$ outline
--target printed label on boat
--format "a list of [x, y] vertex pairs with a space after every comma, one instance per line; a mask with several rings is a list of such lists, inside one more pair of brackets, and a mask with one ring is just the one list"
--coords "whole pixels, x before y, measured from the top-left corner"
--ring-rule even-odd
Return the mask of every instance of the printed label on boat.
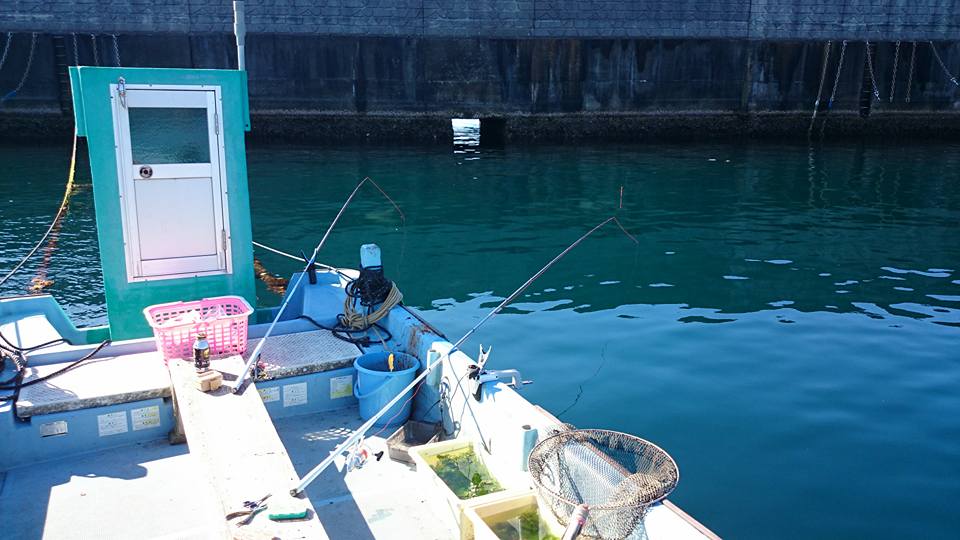
[[307, 382], [302, 382], [283, 386], [283, 406], [286, 407], [302, 405], [306, 404], [308, 400], [307, 393]]
[[161, 423], [160, 417], [159, 406], [150, 406], [131, 410], [131, 421], [134, 431], [159, 427]]
[[53, 436], [64, 435], [68, 433], [68, 426], [67, 422], [62, 420], [41, 424], [39, 427], [41, 437], [49, 437]]
[[258, 392], [265, 403], [276, 402], [280, 400], [280, 389], [279, 385], [274, 387], [264, 388], [258, 388]]
[[98, 415], [98, 432], [100, 437], [108, 436], [127, 432], [128, 430], [126, 410], [118, 412]]
[[353, 389], [352, 382], [353, 378], [350, 374], [346, 376], [336, 377], [330, 379], [330, 400], [353, 396]]

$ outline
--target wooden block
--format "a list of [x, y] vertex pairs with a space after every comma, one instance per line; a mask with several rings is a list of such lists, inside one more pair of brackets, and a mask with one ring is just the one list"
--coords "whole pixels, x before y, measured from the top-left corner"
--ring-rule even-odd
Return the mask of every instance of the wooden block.
[[196, 387], [203, 392], [209, 392], [218, 389], [222, 384], [222, 374], [214, 370], [208, 370], [197, 374], [196, 375]]

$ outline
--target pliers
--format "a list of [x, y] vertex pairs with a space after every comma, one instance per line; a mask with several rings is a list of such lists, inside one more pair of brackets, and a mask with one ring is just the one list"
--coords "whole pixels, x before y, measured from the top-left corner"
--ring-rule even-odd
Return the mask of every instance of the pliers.
[[245, 509], [232, 512], [226, 515], [226, 520], [231, 520], [241, 516], [246, 516], [243, 520], [239, 521], [236, 525], [246, 525], [250, 523], [256, 514], [268, 507], [265, 502], [272, 494], [268, 494], [257, 501], [244, 501], [243, 505]]

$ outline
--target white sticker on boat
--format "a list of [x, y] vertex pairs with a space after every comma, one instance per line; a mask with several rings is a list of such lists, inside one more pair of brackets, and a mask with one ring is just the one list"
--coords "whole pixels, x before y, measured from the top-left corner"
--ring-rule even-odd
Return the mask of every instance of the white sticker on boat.
[[330, 379], [330, 400], [353, 396], [352, 375], [346, 375], [348, 376], [334, 377]]
[[258, 392], [265, 403], [276, 402], [280, 400], [280, 386], [273, 386], [275, 387], [263, 388], [258, 388]]
[[41, 437], [48, 437], [67, 434], [68, 432], [68, 426], [67, 422], [62, 420], [41, 424], [39, 427]]
[[131, 410], [131, 421], [134, 431], [159, 427], [161, 423], [160, 417], [159, 406], [150, 406]]
[[296, 406], [306, 404], [308, 400], [307, 391], [307, 382], [302, 382], [283, 386], [283, 406], [285, 407]]
[[98, 424], [98, 432], [100, 437], [108, 436], [128, 432], [126, 411], [103, 414], [97, 416]]

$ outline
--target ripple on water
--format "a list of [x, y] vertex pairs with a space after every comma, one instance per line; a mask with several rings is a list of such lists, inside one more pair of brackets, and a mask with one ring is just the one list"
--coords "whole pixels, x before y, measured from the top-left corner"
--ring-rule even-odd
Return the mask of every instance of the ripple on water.
[[881, 268], [882, 270], [897, 274], [914, 274], [927, 277], [940, 278], [946, 278], [951, 276], [952, 270], [938, 269], [929, 269], [925, 271], [910, 269], [903, 269], [886, 266]]

